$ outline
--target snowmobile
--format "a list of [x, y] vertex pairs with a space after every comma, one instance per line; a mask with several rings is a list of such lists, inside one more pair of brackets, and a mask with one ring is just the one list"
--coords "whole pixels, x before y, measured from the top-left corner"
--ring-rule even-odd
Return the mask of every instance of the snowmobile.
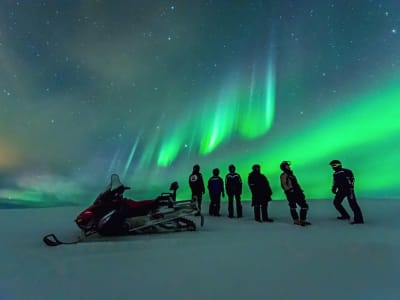
[[161, 193], [156, 199], [137, 201], [123, 197], [123, 193], [129, 188], [121, 183], [117, 174], [111, 175], [111, 182], [108, 186], [105, 191], [99, 194], [93, 204], [83, 211], [79, 213], [75, 220], [76, 225], [81, 229], [81, 236], [78, 241], [70, 242], [62, 242], [53, 234], [46, 235], [43, 240], [48, 246], [55, 246], [61, 244], [72, 244], [83, 241], [88, 237], [96, 234], [102, 236], [108, 236], [127, 235], [145, 233], [155, 233], [187, 230], [192, 231], [196, 231], [196, 223], [188, 217], [199, 216], [201, 227], [204, 223], [204, 218], [201, 214], [197, 204], [197, 199], [181, 201], [176, 201], [176, 192], [179, 187], [177, 181], [170, 184], [170, 192]]

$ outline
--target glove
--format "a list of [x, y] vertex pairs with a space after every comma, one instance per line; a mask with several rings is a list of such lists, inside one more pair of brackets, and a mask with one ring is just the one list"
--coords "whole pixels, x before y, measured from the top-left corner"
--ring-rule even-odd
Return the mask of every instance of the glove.
[[333, 194], [336, 194], [337, 190], [336, 192], [336, 188], [332, 187], [332, 189], [331, 190]]

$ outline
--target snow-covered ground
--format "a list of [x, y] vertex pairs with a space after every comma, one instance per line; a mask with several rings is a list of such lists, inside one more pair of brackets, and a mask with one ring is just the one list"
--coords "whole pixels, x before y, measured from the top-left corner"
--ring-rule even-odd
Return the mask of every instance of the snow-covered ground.
[[291, 225], [287, 203], [281, 200], [270, 204], [270, 216], [276, 219], [274, 223], [258, 223], [253, 221], [250, 203], [245, 203], [243, 219], [227, 219], [225, 202], [222, 207], [223, 217], [206, 217], [204, 227], [195, 232], [186, 232], [135, 236], [118, 240], [47, 247], [41, 240], [46, 233], [54, 233], [62, 239], [73, 239], [78, 233], [73, 219], [81, 209], [76, 207], [40, 209], [1, 210], [0, 243], [0, 300], [22, 299], [26, 300], [61, 299], [75, 300], [82, 299], [153, 299], [193, 300], [198, 299], [272, 299], [306, 299], [365, 300], [400, 299], [400, 225], [399, 221], [400, 200], [359, 200], [366, 221], [365, 225], [350, 225], [345, 221], [336, 220], [336, 213], [330, 201], [310, 201], [309, 220], [314, 224], [308, 228]]

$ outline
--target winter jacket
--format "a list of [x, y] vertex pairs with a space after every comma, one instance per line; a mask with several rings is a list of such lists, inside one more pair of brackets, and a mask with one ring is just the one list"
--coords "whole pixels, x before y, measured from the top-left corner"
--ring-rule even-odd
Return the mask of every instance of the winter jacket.
[[354, 189], [354, 183], [355, 179], [352, 171], [348, 169], [343, 168], [339, 168], [341, 169], [336, 170], [333, 175], [333, 181], [332, 192], [336, 193], [337, 192], [348, 192]]
[[265, 175], [254, 171], [249, 174], [248, 178], [248, 182], [252, 195], [252, 204], [255, 205], [265, 205], [268, 201], [272, 201], [271, 200], [272, 191], [268, 180]]
[[228, 173], [225, 178], [225, 185], [227, 194], [241, 194], [242, 192], [242, 180], [239, 174], [237, 173]]
[[219, 176], [212, 176], [208, 181], [208, 188], [210, 195], [215, 195], [217, 196], [224, 195], [224, 184], [222, 178]]
[[189, 185], [193, 194], [204, 194], [205, 192], [205, 187], [202, 175], [201, 173], [192, 173], [189, 177]]

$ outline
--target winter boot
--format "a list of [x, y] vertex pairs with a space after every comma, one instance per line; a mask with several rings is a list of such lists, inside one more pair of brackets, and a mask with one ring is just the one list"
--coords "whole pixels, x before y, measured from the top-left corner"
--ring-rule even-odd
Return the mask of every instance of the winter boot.
[[294, 225], [302, 225], [301, 221], [298, 219], [294, 219], [293, 222]]
[[311, 223], [305, 220], [301, 220], [300, 222], [302, 226], [304, 226], [311, 225]]

